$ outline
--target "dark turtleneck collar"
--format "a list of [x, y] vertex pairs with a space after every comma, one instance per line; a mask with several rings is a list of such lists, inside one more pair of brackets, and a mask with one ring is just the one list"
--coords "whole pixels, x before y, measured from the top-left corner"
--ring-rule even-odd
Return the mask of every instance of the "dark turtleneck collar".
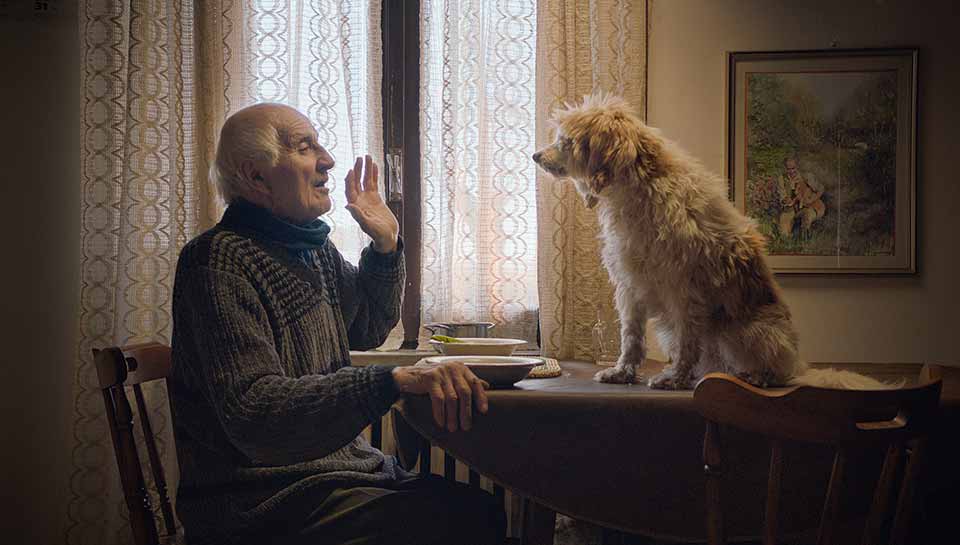
[[297, 252], [319, 248], [325, 244], [331, 228], [319, 218], [305, 225], [301, 226], [289, 223], [277, 217], [267, 210], [245, 200], [239, 199], [229, 205], [220, 222], [222, 227], [232, 230], [253, 233]]

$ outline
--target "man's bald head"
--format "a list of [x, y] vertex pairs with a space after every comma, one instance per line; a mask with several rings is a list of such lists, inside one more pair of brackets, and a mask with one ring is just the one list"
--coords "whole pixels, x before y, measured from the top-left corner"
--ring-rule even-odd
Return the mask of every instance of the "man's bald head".
[[250, 179], [248, 169], [244, 169], [244, 160], [261, 167], [275, 166], [286, 144], [286, 134], [292, 120], [303, 116], [296, 109], [282, 104], [270, 103], [260, 103], [238, 110], [226, 120], [221, 130], [214, 164], [211, 168], [210, 177], [224, 201], [228, 204], [250, 191], [251, 185], [259, 180]]

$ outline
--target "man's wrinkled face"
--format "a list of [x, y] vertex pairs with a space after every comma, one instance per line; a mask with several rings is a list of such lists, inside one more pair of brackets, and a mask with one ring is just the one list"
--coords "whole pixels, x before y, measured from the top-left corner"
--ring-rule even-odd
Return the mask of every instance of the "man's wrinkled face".
[[278, 106], [274, 113], [281, 143], [281, 151], [276, 165], [261, 167], [261, 175], [271, 194], [271, 211], [277, 216], [296, 224], [305, 224], [328, 212], [332, 206], [329, 194], [329, 172], [335, 165], [333, 157], [319, 144], [316, 130], [304, 115], [292, 108]]
[[573, 148], [573, 141], [562, 133], [558, 132], [557, 137], [554, 143], [534, 153], [532, 157], [535, 162], [545, 171], [556, 177], [563, 177], [568, 176], [570, 172], [569, 163], [571, 159]]

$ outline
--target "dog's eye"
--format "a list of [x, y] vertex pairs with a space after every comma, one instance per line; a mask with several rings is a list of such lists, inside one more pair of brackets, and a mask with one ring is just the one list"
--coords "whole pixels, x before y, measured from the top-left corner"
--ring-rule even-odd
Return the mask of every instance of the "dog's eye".
[[571, 147], [573, 142], [571, 138], [565, 137], [560, 137], [558, 141], [558, 146], [562, 149], [567, 149]]

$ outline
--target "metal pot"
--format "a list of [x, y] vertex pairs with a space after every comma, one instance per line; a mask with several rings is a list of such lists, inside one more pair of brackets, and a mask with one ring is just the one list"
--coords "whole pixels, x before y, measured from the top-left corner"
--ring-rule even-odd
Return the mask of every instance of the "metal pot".
[[424, 324], [423, 328], [428, 330], [433, 335], [440, 334], [455, 337], [465, 337], [484, 338], [488, 337], [488, 332], [495, 324], [491, 322], [433, 322], [435, 323]]

